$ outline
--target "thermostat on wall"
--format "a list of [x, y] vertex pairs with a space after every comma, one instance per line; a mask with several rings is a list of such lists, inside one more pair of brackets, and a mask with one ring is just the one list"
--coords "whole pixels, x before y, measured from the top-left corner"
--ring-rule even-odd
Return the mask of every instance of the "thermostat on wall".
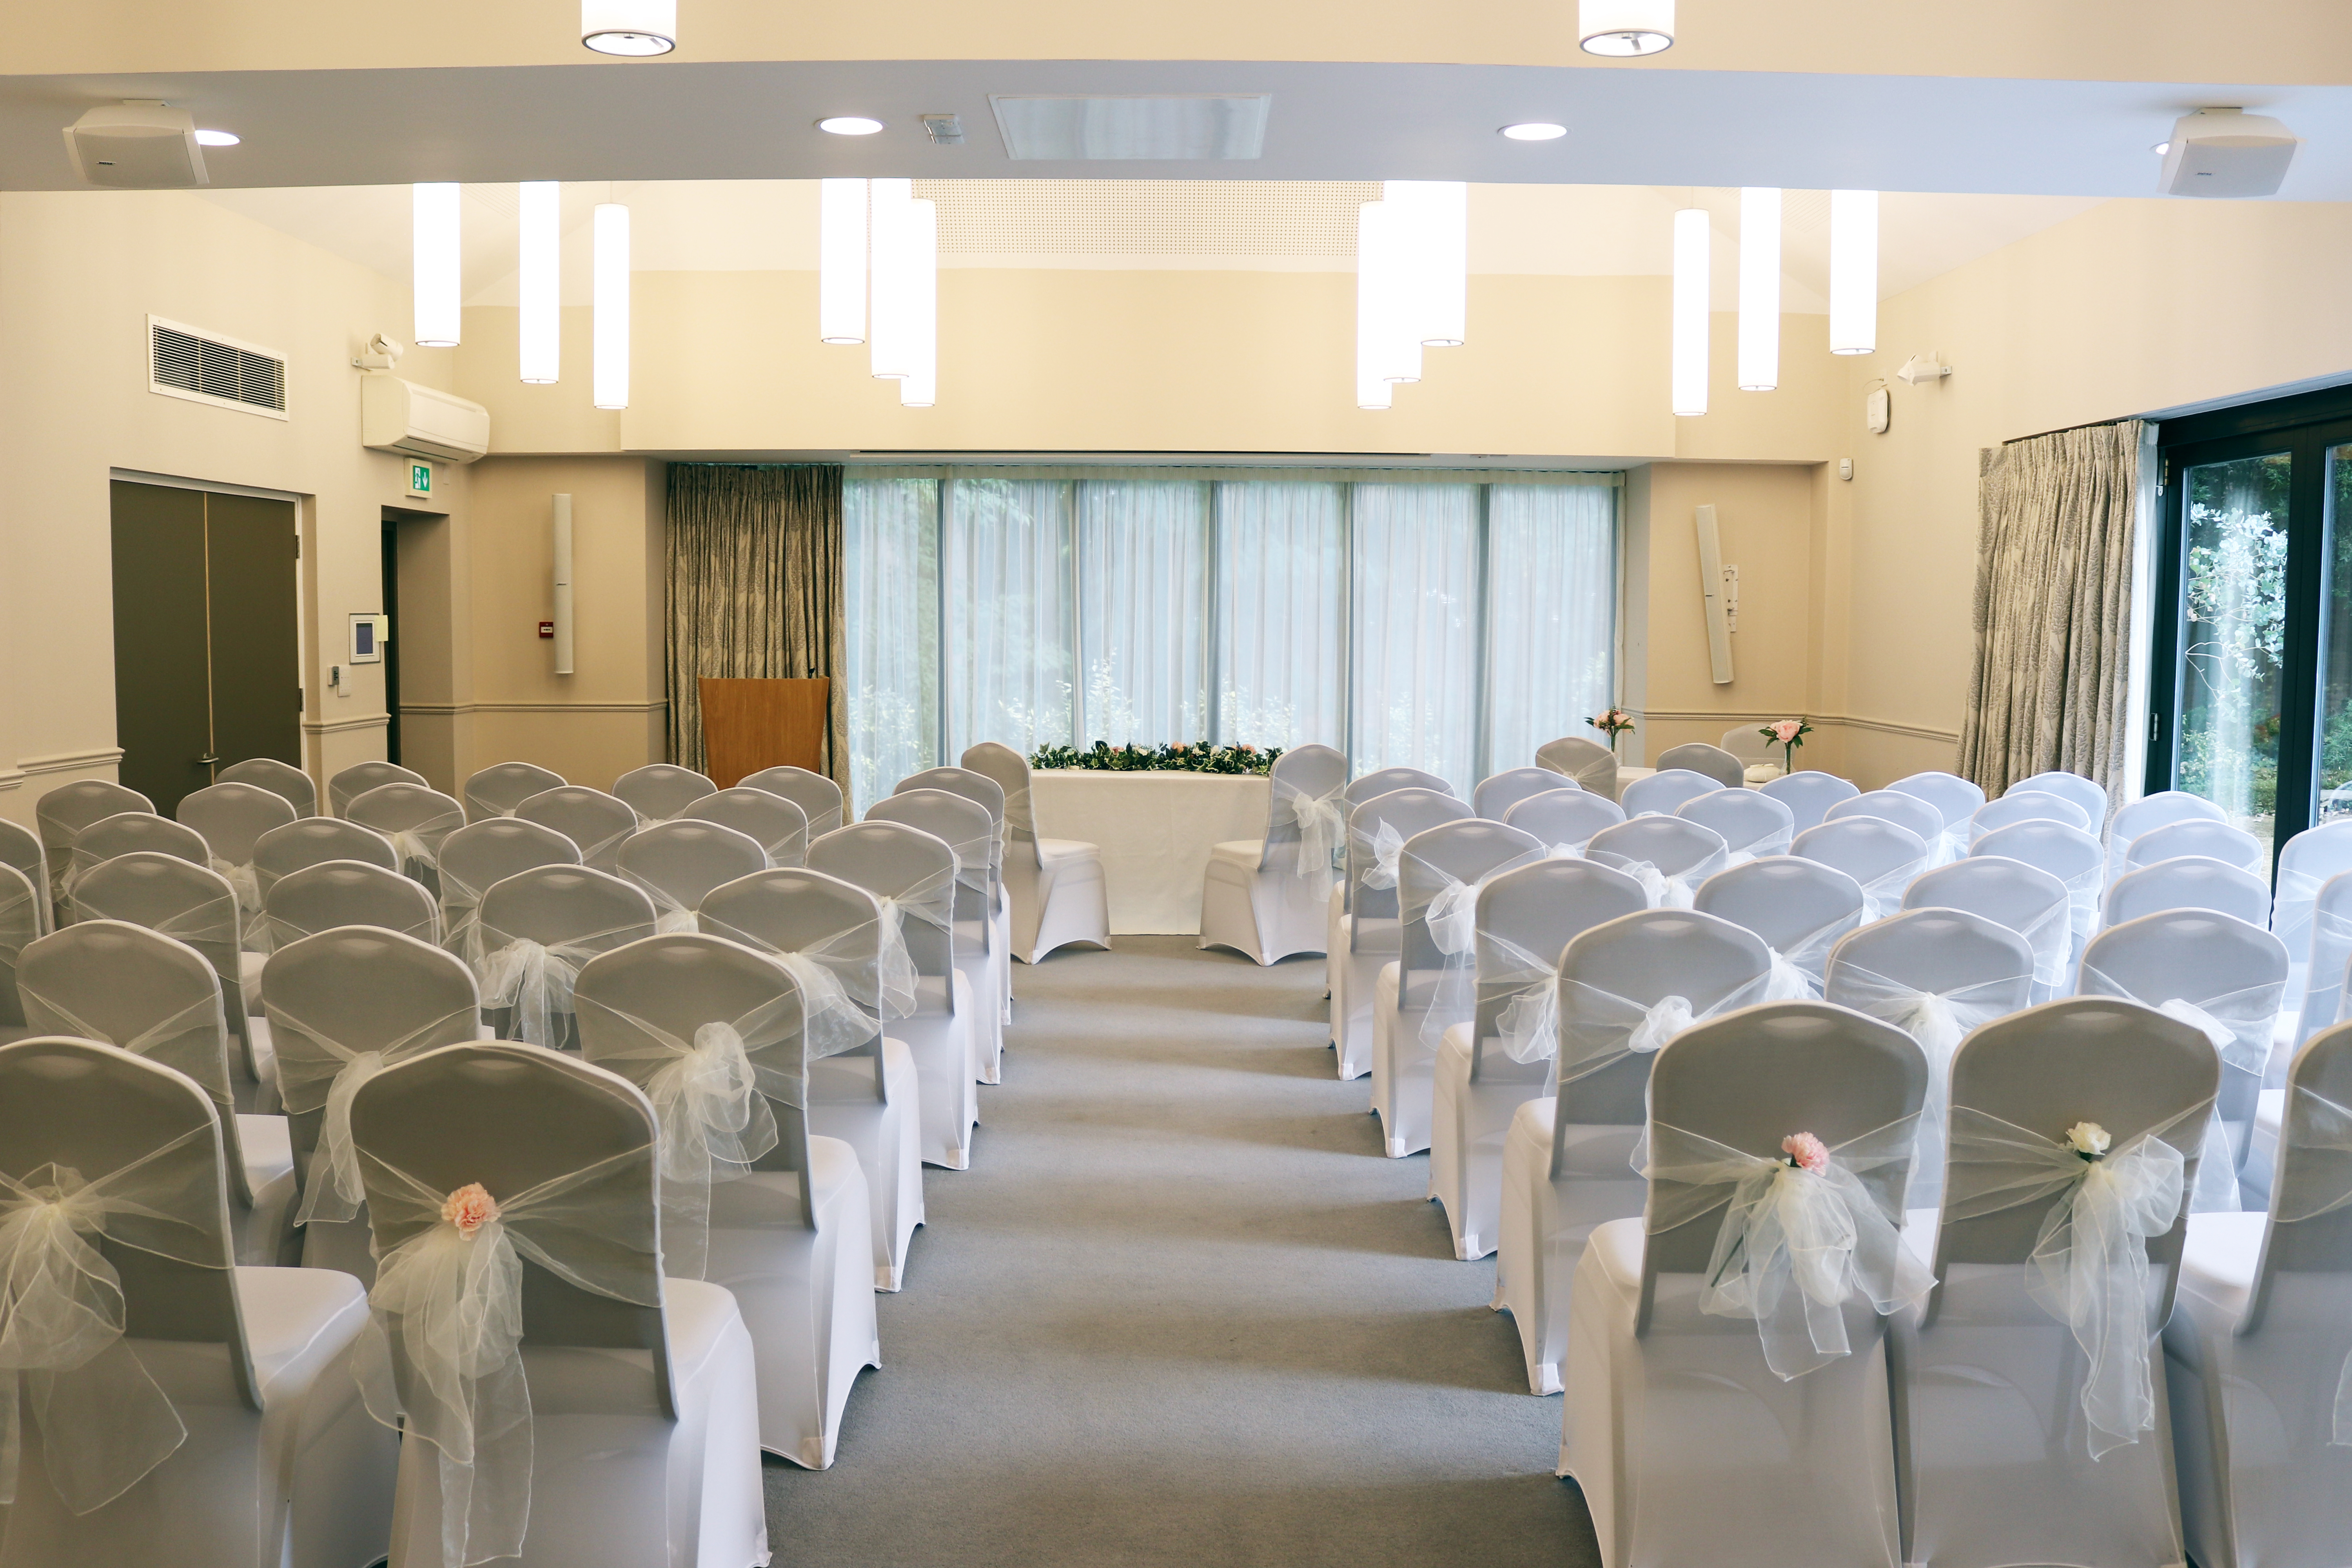
[[382, 662], [383, 646], [389, 641], [389, 617], [380, 613], [350, 614], [350, 640], [349, 663], [362, 664]]

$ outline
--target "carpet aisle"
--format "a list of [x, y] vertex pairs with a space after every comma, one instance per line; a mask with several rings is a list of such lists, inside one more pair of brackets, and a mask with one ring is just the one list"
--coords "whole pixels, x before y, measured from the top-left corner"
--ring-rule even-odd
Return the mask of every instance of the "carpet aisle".
[[1333, 1078], [1318, 958], [1262, 969], [1232, 954], [1198, 952], [1189, 937], [1120, 937], [1117, 952], [1069, 951], [1017, 973], [1003, 1087], [983, 1089], [973, 1170], [925, 1173], [929, 1223], [915, 1240], [904, 1293], [879, 1298], [886, 1366], [860, 1380], [832, 1471], [812, 1474], [770, 1460], [765, 1473], [777, 1568], [1220, 1568], [1248, 1565], [1580, 1568], [1598, 1560], [1577, 1489], [1554, 1478], [1560, 1401], [1528, 1396], [1511, 1322], [1488, 1310], [1494, 1265], [1454, 1261], [1443, 1213], [1425, 1200], [1426, 1158], [1381, 1159], [1365, 1084]]

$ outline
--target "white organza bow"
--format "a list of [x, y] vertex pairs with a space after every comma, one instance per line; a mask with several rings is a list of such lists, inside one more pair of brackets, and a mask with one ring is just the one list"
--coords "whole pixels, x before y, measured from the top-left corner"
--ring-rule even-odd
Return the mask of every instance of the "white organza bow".
[[1821, 997], [1823, 973], [1830, 952], [1843, 937], [1859, 926], [1864, 911], [1858, 910], [1842, 915], [1798, 937], [1785, 950], [1768, 946], [1771, 963], [1766, 991], [1759, 1001], [1801, 1001]]
[[[2260, 1079], [2271, 1056], [2274, 1024], [2285, 987], [2284, 980], [2193, 1001], [2178, 997], [2153, 1004], [2087, 963], [2083, 971], [2083, 991], [2143, 1001], [2159, 1013], [2199, 1029], [2212, 1042], [2225, 1068]], [[2218, 1114], [2207, 1129], [2191, 1203], [2192, 1212], [2239, 1212], [2242, 1206], [2237, 1175], [2252, 1141], [2252, 1124], [2250, 1119], [2224, 1119]]]
[[1900, 1194], [1918, 1119], [1915, 1114], [1833, 1147], [1819, 1171], [1800, 1168], [1785, 1157], [1759, 1157], [1670, 1124], [1652, 1122], [1641, 1170], [1652, 1184], [1646, 1227], [1653, 1237], [1694, 1221], [1718, 1206], [1726, 1207], [1702, 1286], [1698, 1307], [1707, 1315], [1756, 1321], [1767, 1367], [1782, 1381], [1797, 1379], [1852, 1352], [1843, 1308], [1858, 1295], [1882, 1315], [1924, 1298], [1934, 1279], [1900, 1241]]
[[646, 893], [656, 910], [655, 931], [658, 934], [691, 933], [698, 930], [695, 911], [658, 882], [624, 864], [618, 870], [622, 878]]
[[1641, 884], [1652, 908], [1691, 909], [1694, 905], [1696, 889], [1710, 877], [1728, 867], [1728, 858], [1724, 850], [1712, 851], [1701, 860], [1677, 872], [1667, 873], [1653, 862], [1606, 851], [1594, 851], [1588, 847], [1583, 858], [1630, 876]]
[[214, 991], [153, 1022], [128, 1038], [120, 1038], [83, 1019], [56, 999], [20, 979], [17, 985], [28, 1022], [37, 1031], [57, 1033], [110, 1045], [172, 1068], [194, 1080], [226, 1114], [235, 1114], [226, 1058], [226, 1024], [220, 993]]
[[1793, 840], [1793, 826], [1777, 826], [1747, 841], [1727, 845], [1726, 868], [1737, 867], [1756, 859], [1788, 854]]
[[1508, 1058], [1526, 1065], [1550, 1058], [1557, 1054], [1559, 1029], [1559, 985], [1555, 963], [1490, 931], [1482, 934], [1478, 944], [1477, 985], [1495, 997], [1496, 1034]]
[[1404, 842], [1403, 837], [1394, 826], [1384, 820], [1378, 824], [1375, 832], [1368, 836], [1359, 830], [1350, 829], [1356, 851], [1368, 858], [1371, 863], [1361, 878], [1361, 887], [1371, 889], [1396, 889], [1399, 879], [1399, 863]]
[[457, 1568], [521, 1554], [530, 1511], [534, 1417], [520, 1350], [522, 1262], [526, 1258], [582, 1290], [643, 1307], [658, 1308], [660, 1265], [653, 1206], [645, 1201], [648, 1150], [640, 1146], [498, 1201], [496, 1215], [468, 1233], [443, 1214], [454, 1199], [373, 1155], [366, 1155], [373, 1224], [378, 1241], [377, 1279], [370, 1292], [371, 1331], [361, 1340], [355, 1368], [367, 1409], [375, 1419], [436, 1450], [442, 1568]]
[[1970, 842], [1969, 823], [1964, 818], [1958, 823], [1947, 824], [1930, 846], [1929, 864], [1931, 868], [1955, 863], [1967, 858]]
[[562, 1047], [564, 1031], [560, 1019], [573, 1011], [573, 990], [581, 967], [621, 941], [646, 934], [647, 928], [640, 922], [579, 934], [551, 945], [477, 923], [482, 955], [473, 963], [484, 1008], [512, 1008], [509, 1037], [551, 1048]]
[[880, 912], [880, 951], [877, 966], [877, 987], [884, 1017], [911, 1016], [916, 1007], [919, 975], [906, 942], [905, 921], [909, 916], [945, 932], [952, 932], [953, 890], [960, 867], [951, 866], [894, 895], [874, 895]]
[[485, 962], [479, 908], [483, 891], [463, 880], [444, 866], [439, 870], [442, 945], [480, 974]]
[[413, 875], [412, 866], [422, 866], [439, 871], [438, 849], [449, 835], [467, 824], [462, 810], [443, 814], [403, 828], [392, 828], [371, 826], [391, 842], [403, 872]]
[[[2291, 1089], [2284, 1127], [2273, 1222], [2281, 1226], [2294, 1225], [2338, 1211], [2352, 1202], [2352, 1110], [2299, 1085]], [[2338, 1363], [2332, 1407], [2330, 1446], [2352, 1447], [2352, 1350]]]
[[1836, 975], [1836, 1003], [1893, 1025], [1913, 1037], [1927, 1059], [1928, 1078], [1906, 1207], [1934, 1208], [1940, 1202], [1944, 1182], [1945, 1136], [1952, 1056], [1964, 1038], [1976, 1028], [2021, 1007], [2030, 996], [2031, 974], [2003, 976], [1940, 993], [1924, 991], [1853, 963], [1842, 963]]
[[1295, 824], [1299, 833], [1294, 865], [1299, 879], [1328, 882], [1346, 836], [1344, 785], [1323, 795], [1309, 794], [1277, 775], [1271, 780], [1270, 829]]
[[783, 949], [758, 933], [739, 928], [706, 912], [699, 917], [704, 931], [755, 949], [779, 963], [792, 974], [801, 992], [803, 1032], [808, 1059], [814, 1061], [844, 1053], [864, 1045], [880, 1031], [880, 1016], [908, 1016], [916, 1004], [911, 991], [901, 996], [886, 995], [880, 973], [881, 921], [868, 920], [841, 929], [799, 949]]
[[1752, 978], [1703, 1008], [1695, 1007], [1686, 996], [1668, 994], [1654, 1004], [1643, 1004], [1570, 977], [1559, 981], [1557, 1084], [1568, 1084], [1602, 1070], [1633, 1055], [1654, 1053], [1695, 1024], [1759, 1002], [1769, 979], [1769, 972]]
[[289, 1115], [324, 1111], [317, 1143], [303, 1179], [303, 1196], [294, 1223], [348, 1221], [358, 1214], [364, 1195], [359, 1156], [351, 1136], [350, 1106], [358, 1089], [389, 1066], [425, 1049], [476, 1037], [479, 1010], [470, 1006], [438, 1016], [379, 1047], [354, 1047], [278, 1006], [272, 1008], [271, 1020], [281, 1099]]
[[1932, 855], [1903, 863], [1861, 884], [1864, 898], [1862, 923], [1870, 924], [1901, 911], [1906, 890], [1912, 880], [1931, 867]]
[[1470, 1018], [1475, 1007], [1475, 953], [1476, 903], [1479, 892], [1495, 878], [1545, 858], [1541, 852], [1530, 852], [1505, 860], [1466, 883], [1419, 856], [1401, 854], [1401, 877], [1400, 923], [1409, 926], [1417, 918], [1425, 923], [1432, 943], [1444, 957], [1437, 980], [1417, 1023], [1416, 1036], [1430, 1051], [1437, 1048], [1447, 1027]]
[[249, 951], [268, 952], [268, 933], [257, 867], [251, 861], [233, 862], [215, 855], [209, 858], [209, 867], [229, 883], [241, 912], [241, 944]]
[[1947, 1224], [2037, 1203], [2048, 1203], [2028, 1263], [2028, 1292], [2051, 1316], [2066, 1324], [2088, 1363], [2080, 1398], [2093, 1458], [2137, 1440], [2154, 1423], [2154, 1397], [2147, 1350], [2160, 1325], [2150, 1321], [2148, 1240], [2169, 1231], [2181, 1215], [2186, 1153], [2200, 1142], [2213, 1103], [2208, 1099], [2098, 1159], [2087, 1159], [2068, 1145], [1969, 1106], [1954, 1106], [1943, 1219]]
[[119, 1273], [89, 1238], [99, 1238], [192, 1266], [218, 1269], [229, 1266], [225, 1241], [202, 1217], [220, 1212], [214, 1129], [197, 1127], [130, 1163], [87, 1182], [73, 1169], [47, 1163], [20, 1177], [0, 1174], [0, 1373], [9, 1374], [0, 1388], [0, 1505], [17, 1501], [23, 1438], [19, 1413], [28, 1405], [41, 1438], [48, 1478], [70, 1511], [86, 1515], [128, 1490], [180, 1447], [187, 1431], [172, 1402], [125, 1341], [125, 1303]]

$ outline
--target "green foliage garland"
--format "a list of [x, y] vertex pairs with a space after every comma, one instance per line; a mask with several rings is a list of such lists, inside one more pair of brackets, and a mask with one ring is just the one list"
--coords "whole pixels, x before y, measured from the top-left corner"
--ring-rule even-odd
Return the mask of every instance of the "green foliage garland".
[[1265, 774], [1282, 752], [1280, 748], [1260, 749], [1248, 745], [1216, 747], [1204, 742], [1175, 743], [1154, 748], [1126, 745], [1116, 747], [1098, 741], [1090, 748], [1045, 747], [1029, 758], [1032, 768], [1122, 772], [1139, 771], [1183, 771], [1236, 775]]

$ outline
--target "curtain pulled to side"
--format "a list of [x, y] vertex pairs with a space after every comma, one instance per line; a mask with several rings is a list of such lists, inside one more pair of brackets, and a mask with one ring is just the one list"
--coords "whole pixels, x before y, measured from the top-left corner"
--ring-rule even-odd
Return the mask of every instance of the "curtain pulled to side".
[[2080, 773], [2117, 794], [2125, 754], [2133, 547], [2143, 421], [2056, 431], [1986, 451], [1980, 459], [1979, 560], [1973, 611], [1975, 658], [1958, 770], [1995, 796], [2017, 779], [2055, 768]]
[[696, 770], [706, 767], [697, 682], [701, 678], [832, 679], [824, 771], [847, 792], [850, 784], [845, 625], [843, 469], [837, 465], [767, 466], [674, 463], [669, 468], [667, 503], [668, 612], [667, 672], [669, 757]]

